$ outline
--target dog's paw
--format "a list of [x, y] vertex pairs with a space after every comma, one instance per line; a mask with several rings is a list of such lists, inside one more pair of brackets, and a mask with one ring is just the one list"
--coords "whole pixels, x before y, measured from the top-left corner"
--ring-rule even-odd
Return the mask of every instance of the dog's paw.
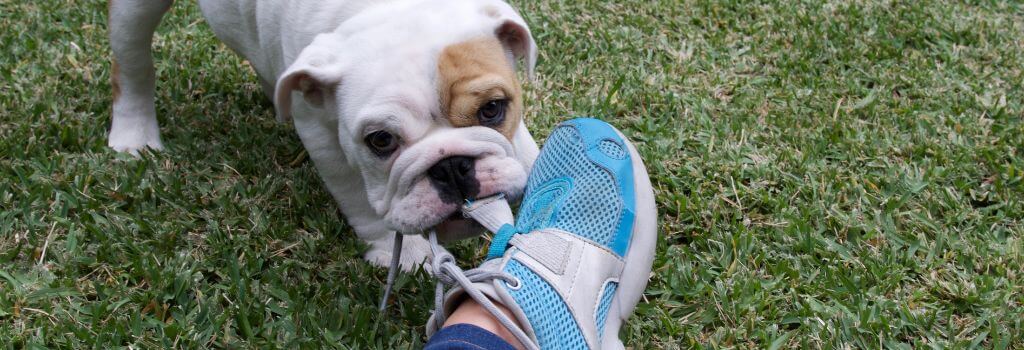
[[[403, 271], [409, 271], [421, 265], [433, 256], [432, 255], [429, 243], [424, 237], [417, 235], [407, 235], [403, 237], [402, 253], [400, 259], [400, 266]], [[364, 258], [369, 262], [375, 265], [383, 267], [389, 267], [391, 263], [394, 240], [394, 234], [387, 234], [385, 238], [368, 242], [371, 248], [365, 253]]]
[[159, 128], [155, 122], [149, 123], [145, 122], [135, 123], [140, 125], [122, 125], [133, 123], [119, 122], [115, 117], [115, 122], [111, 129], [108, 140], [108, 146], [118, 152], [125, 152], [134, 155], [138, 155], [139, 151], [148, 148], [152, 150], [163, 150], [164, 147], [159, 134]]

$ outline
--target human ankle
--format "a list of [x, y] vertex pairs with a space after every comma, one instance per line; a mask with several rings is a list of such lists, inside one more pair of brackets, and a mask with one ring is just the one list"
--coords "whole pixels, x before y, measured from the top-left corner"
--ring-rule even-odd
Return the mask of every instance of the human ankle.
[[[487, 311], [488, 310], [471, 298], [466, 298], [446, 320], [442, 328], [458, 324], [467, 324], [476, 326], [486, 330], [498, 336], [510, 344], [517, 349], [524, 349], [524, 347], [516, 338], [500, 321]], [[512, 312], [499, 303], [495, 302], [495, 306], [510, 319], [516, 322], [516, 327], [521, 327]]]

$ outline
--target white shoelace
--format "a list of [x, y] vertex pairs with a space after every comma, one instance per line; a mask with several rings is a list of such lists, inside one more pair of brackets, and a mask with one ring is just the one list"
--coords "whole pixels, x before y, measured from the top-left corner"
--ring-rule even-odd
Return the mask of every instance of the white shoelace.
[[[505, 272], [478, 269], [463, 270], [456, 264], [454, 256], [438, 244], [436, 232], [430, 230], [428, 237], [433, 257], [430, 263], [431, 272], [437, 280], [435, 288], [435, 307], [433, 314], [435, 324], [439, 327], [444, 324], [446, 318], [444, 308], [445, 286], [453, 286], [457, 284], [467, 294], [482, 306], [519, 340], [522, 345], [531, 350], [539, 350], [539, 346], [518, 325], [496, 306], [492, 300], [484, 294], [476, 284], [499, 280], [519, 287], [521, 283], [517, 278]], [[511, 222], [511, 210], [502, 195], [467, 203], [461, 208], [466, 218], [472, 218], [494, 233], [504, 223]], [[385, 311], [399, 266], [403, 237], [402, 233], [396, 233], [392, 258], [380, 307], [381, 312]]]
[[388, 300], [393, 289], [396, 276], [400, 266], [400, 260], [402, 249], [402, 243], [404, 235], [396, 231], [394, 239], [391, 262], [389, 266], [384, 292], [380, 303], [379, 310], [382, 314], [386, 309]]
[[431, 264], [437, 281], [435, 289], [435, 308], [433, 313], [436, 325], [443, 325], [446, 319], [444, 307], [445, 285], [453, 285], [457, 283], [463, 290], [467, 294], [483, 307], [507, 329], [528, 349], [539, 350], [539, 346], [511, 319], [495, 305], [493, 301], [481, 292], [475, 283], [487, 282], [498, 279], [520, 287], [521, 282], [515, 277], [507, 273], [474, 269], [464, 271], [455, 264], [453, 255], [440, 247], [436, 239], [436, 233], [432, 231], [429, 235], [429, 239], [434, 257]]

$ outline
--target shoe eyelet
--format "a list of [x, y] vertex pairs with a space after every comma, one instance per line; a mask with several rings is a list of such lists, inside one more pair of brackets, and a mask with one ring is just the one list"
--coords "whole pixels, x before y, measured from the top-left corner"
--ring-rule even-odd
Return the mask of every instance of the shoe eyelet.
[[505, 281], [505, 286], [511, 290], [519, 290], [522, 286], [522, 282], [517, 278], [515, 278], [514, 281], [515, 281], [515, 285], [514, 286], [509, 284], [508, 281]]

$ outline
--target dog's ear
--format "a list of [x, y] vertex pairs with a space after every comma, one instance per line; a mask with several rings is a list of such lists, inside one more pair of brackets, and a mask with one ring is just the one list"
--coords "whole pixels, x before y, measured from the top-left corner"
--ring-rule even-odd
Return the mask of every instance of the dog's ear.
[[534, 79], [534, 72], [538, 53], [536, 44], [526, 23], [522, 17], [513, 9], [508, 4], [500, 4], [504, 6], [498, 6], [490, 5], [484, 9], [485, 13], [490, 16], [497, 19], [497, 24], [495, 28], [494, 33], [504, 47], [512, 53], [514, 58], [520, 60], [524, 61], [527, 74], [530, 79]]
[[322, 38], [317, 38], [314, 42], [305, 48], [296, 59], [279, 78], [276, 84], [274, 101], [278, 120], [283, 122], [291, 119], [292, 96], [295, 91], [301, 92], [304, 99], [311, 105], [318, 107], [322, 107], [325, 101], [335, 90], [341, 82], [342, 72], [342, 64], [337, 56], [317, 43]]

